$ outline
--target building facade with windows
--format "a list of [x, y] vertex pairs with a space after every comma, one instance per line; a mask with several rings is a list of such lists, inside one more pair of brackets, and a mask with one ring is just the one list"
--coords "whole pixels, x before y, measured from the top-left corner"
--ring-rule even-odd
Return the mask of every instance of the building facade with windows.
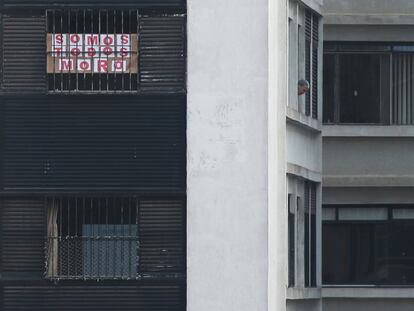
[[[187, 309], [192, 311], [229, 310], [321, 310], [321, 238], [322, 122], [322, 58], [323, 54], [322, 1], [273, 1], [261, 0], [252, 2], [247, 0], [209, 1], [195, 0], [188, 2], [188, 55], [187, 200]], [[298, 80], [306, 79], [310, 84], [310, 91], [305, 95], [298, 96]]]
[[413, 90], [414, 80], [412, 27], [414, 20], [414, 10], [410, 1], [347, 1], [325, 0], [324, 5], [324, 52], [323, 165], [322, 277], [323, 310], [411, 310], [414, 300], [413, 247], [411, 237], [414, 226], [413, 207], [414, 199], [412, 192], [414, 172], [412, 158], [414, 142], [413, 130], [414, 112]]
[[0, 310], [24, 310], [185, 310], [186, 294], [186, 3], [181, 1], [40, 1], [1, 1], [1, 187], [0, 218], [1, 244]]
[[[245, 311], [322, 310], [321, 226], [322, 136], [322, 90], [323, 22], [321, 1], [220, 0], [133, 0], [112, 1], [108, 0], [2, 0], [1, 5], [1, 121], [0, 248], [1, 252], [0, 309], [5, 311], [64, 310]], [[304, 79], [310, 83], [309, 93], [298, 96], [298, 81]]]

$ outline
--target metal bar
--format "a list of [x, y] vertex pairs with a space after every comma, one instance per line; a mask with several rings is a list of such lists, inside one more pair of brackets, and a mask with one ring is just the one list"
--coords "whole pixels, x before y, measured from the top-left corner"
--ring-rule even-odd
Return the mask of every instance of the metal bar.
[[[62, 244], [62, 208], [61, 199], [59, 199], [59, 216], [60, 220], [59, 225], [59, 233], [60, 231], [59, 238], [59, 250], [61, 250]], [[62, 268], [62, 260], [61, 251], [59, 251], [58, 260], [59, 258], [59, 268], [58, 268], [60, 271], [58, 271], [58, 276], [60, 273]]]
[[[131, 211], [132, 199], [133, 198], [129, 197], [128, 204], [128, 230], [129, 228], [128, 236], [131, 237], [132, 235], [131, 229], [132, 225], [131, 218]], [[128, 278], [132, 277], [131, 276], [131, 249], [134, 242], [133, 240], [128, 240], [128, 257], [129, 261], [128, 268]]]
[[[91, 68], [92, 66], [91, 75], [91, 91], [94, 91], [94, 69], [95, 71], [94, 64], [94, 57], [98, 54], [99, 57], [99, 45], [100, 37], [98, 40], [98, 49], [97, 54], [96, 52], [94, 56], [92, 56], [91, 61]], [[90, 10], [91, 16], [91, 33], [93, 36], [94, 32], [94, 25], [93, 23], [94, 19], [93, 10]]]
[[75, 272], [76, 276], [78, 274], [77, 257], [81, 255], [79, 254], [78, 253], [78, 199], [79, 198], [75, 197], [75, 236], [74, 240], [75, 256]]
[[[106, 53], [107, 62], [106, 71], [106, 91], [110, 90], [109, 89], [109, 67], [108, 69], [109, 63], [109, 55], [110, 54]], [[106, 35], [109, 35], [109, 11], [107, 8], [106, 13]]]
[[122, 197], [121, 202], [121, 230], [122, 234], [121, 241], [121, 275], [123, 278], [124, 274], [124, 237], [123, 239], [124, 233], [124, 200]]
[[[55, 251], [57, 251], [58, 249], [58, 241], [54, 235], [58, 232], [54, 232], [54, 230], [53, 229], [52, 240], [52, 252], [51, 250], [52, 256], [52, 276], [55, 277], [55, 268], [57, 272], [57, 268], [59, 267], [55, 267]], [[54, 198], [53, 196], [52, 203], [52, 207], [53, 213], [51, 212], [52, 215], [56, 208], [55, 196]], [[57, 249], [55, 250], [55, 243], [57, 247], [56, 247]], [[57, 222], [57, 219], [55, 219], [53, 220]], [[56, 244], [55, 242], [56, 240]]]
[[[76, 76], [76, 91], [80, 90], [79, 89], [79, 85], [78, 81], [79, 77], [79, 74], [77, 66], [79, 59], [79, 55], [78, 53], [75, 57], [76, 63], [76, 67], [75, 72]], [[78, 11], [75, 11], [75, 31], [77, 35], [79, 35], [78, 26]], [[76, 46], [76, 48], [79, 48], [78, 43], [77, 41]], [[83, 43], [83, 40], [82, 41]]]
[[[140, 21], [139, 12], [140, 11], [136, 10], [137, 28], [137, 46], [138, 44], [137, 51], [137, 83], [136, 88], [138, 93], [139, 89], [139, 85], [141, 84], [140, 65], [140, 55], [139, 51], [140, 45], [140, 37], [141, 39], [140, 32], [141, 28], [140, 25]], [[131, 41], [130, 44], [131, 46]], [[131, 52], [130, 55], [131, 57]]]
[[[86, 222], [86, 215], [85, 202], [86, 198], [84, 197], [83, 196], [82, 203], [82, 211], [83, 209], [82, 218], [82, 236], [81, 242], [82, 246], [82, 251], [86, 250], [85, 244], [85, 240], [83, 239], [84, 235], [83, 229]], [[83, 275], [85, 275], [85, 273], [83, 270]]]
[[70, 272], [70, 262], [69, 260], [71, 256], [70, 255], [70, 198], [68, 198], [66, 199], [67, 207], [67, 227], [68, 225], [67, 232], [66, 240], [67, 248], [67, 275], [69, 278]]
[[[64, 12], [60, 11], [61, 23], [61, 34], [63, 34], [63, 13]], [[63, 71], [61, 67], [60, 71], [61, 77], [61, 90], [60, 88], [61, 92], [64, 88], [63, 85]], [[60, 56], [60, 60], [62, 63], [63, 57], [63, 52], [61, 52]], [[68, 43], [66, 39], [66, 41], [66, 49], [68, 49], [67, 45]], [[63, 47], [63, 44], [62, 45]], [[65, 52], [66, 54], [66, 51]]]
[[[99, 25], [98, 23], [99, 31], [99, 40], [98, 59], [98, 63], [99, 63], [102, 55], [101, 54], [101, 21], [101, 10], [99, 10], [98, 13], [98, 19]], [[102, 90], [101, 85], [101, 72], [99, 69], [99, 91], [101, 91]], [[99, 68], [99, 64], [98, 65]]]
[[[113, 277], [117, 276], [116, 275], [116, 250], [117, 246], [116, 244], [117, 240], [115, 238], [114, 241], [114, 255], [113, 272]], [[112, 208], [113, 208], [114, 212], [114, 215], [118, 208], [117, 207], [116, 201], [117, 202], [117, 197], [113, 198], [113, 202], [114, 204]], [[115, 221], [113, 221], [112, 228], [113, 228], [113, 232], [116, 232]]]
[[[85, 60], [87, 53], [85, 49], [86, 49], [86, 41], [85, 43], [86, 35], [86, 11], [84, 8], [83, 13], [83, 37], [84, 35], [83, 44], [83, 57]], [[84, 70], [83, 77], [83, 90], [86, 90], [86, 74]], [[92, 62], [92, 60], [90, 61]], [[91, 64], [92, 67], [92, 63]]]
[[101, 246], [102, 231], [101, 226], [101, 199], [99, 198], [97, 198], [98, 204], [98, 223], [97, 221], [98, 227], [98, 239], [96, 243], [97, 243], [98, 247], [98, 254], [97, 273], [98, 271], [97, 276], [99, 277], [101, 276], [100, 269], [100, 264]]
[[135, 278], [139, 274], [140, 262], [141, 255], [140, 252], [141, 245], [140, 240], [141, 235], [140, 234], [140, 223], [141, 225], [140, 218], [140, 203], [139, 198], [135, 198], [135, 222], [137, 229], [137, 240], [135, 244], [136, 248], [135, 250], [136, 256], [136, 268], [137, 270]]
[[[69, 65], [69, 74], [66, 81], [67, 82], [67, 86], [66, 86], [69, 93], [70, 93], [71, 85], [71, 66]], [[70, 37], [71, 29], [71, 11], [72, 10], [68, 9], [68, 33]], [[71, 60], [72, 59], [71, 48], [71, 41], [69, 37], [69, 55], [68, 53], [69, 60], [69, 64]]]
[[93, 248], [94, 236], [95, 234], [93, 218], [93, 199], [91, 196], [90, 201], [90, 216], [91, 216], [90, 220], [90, 224], [92, 233], [90, 237], [89, 236], [90, 246], [90, 255], [91, 253], [90, 260], [90, 275], [92, 278], [93, 274], [93, 254], [94, 256]]
[[[122, 42], [121, 47], [123, 47], [122, 38], [122, 37], [124, 34], [124, 10], [121, 10], [121, 44]], [[122, 66], [121, 83], [121, 90], [124, 91], [125, 89], [124, 84], [125, 74], [124, 76], [123, 64]], [[123, 63], [123, 55], [121, 52], [121, 59]], [[117, 44], [117, 51], [121, 50], [120, 49]], [[118, 40], [117, 43], [118, 45]], [[117, 54], [116, 57], [118, 56]]]
[[[116, 19], [117, 11], [115, 10], [113, 11], [114, 17], [113, 15], [114, 33], [114, 57], [115, 55], [114, 59], [118, 58], [117, 57], [117, 53], [116, 51], [118, 50], [117, 39], [117, 28]], [[115, 69], [114, 75], [114, 79], [113, 88], [116, 93], [117, 87], [116, 88], [117, 81], [117, 74]]]
[[109, 275], [109, 242], [108, 235], [109, 230], [108, 221], [109, 214], [108, 205], [108, 198], [105, 198], [106, 204], [106, 259], [106, 272], [105, 276], [108, 277]]

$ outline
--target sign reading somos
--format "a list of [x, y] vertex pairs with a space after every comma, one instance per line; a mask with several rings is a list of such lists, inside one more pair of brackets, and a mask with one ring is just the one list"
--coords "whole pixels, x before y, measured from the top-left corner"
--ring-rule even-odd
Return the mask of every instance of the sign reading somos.
[[137, 34], [49, 34], [47, 36], [47, 73], [138, 73], [138, 67], [137, 58], [138, 50], [138, 39]]

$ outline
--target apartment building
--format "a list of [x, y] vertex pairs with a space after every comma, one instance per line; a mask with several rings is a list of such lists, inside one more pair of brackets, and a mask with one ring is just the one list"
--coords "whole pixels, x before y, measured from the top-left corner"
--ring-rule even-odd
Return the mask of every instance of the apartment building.
[[323, 169], [323, 236], [322, 277], [324, 310], [411, 310], [414, 303], [414, 292], [412, 288], [414, 281], [414, 250], [411, 236], [414, 228], [413, 204], [414, 198], [412, 189], [414, 170], [412, 158], [414, 142], [413, 134], [414, 114], [413, 88], [414, 84], [414, 50], [413, 39], [414, 9], [411, 1], [389, 1], [325, 0], [324, 5], [324, 44]]
[[6, 311], [33, 310], [185, 310], [186, 302], [186, 11], [185, 2], [175, 0], [153, 1], [52, 1], [46, 0], [24, 1], [1, 1], [1, 87], [0, 92], [1, 126], [0, 246], [1, 250], [0, 309]]
[[[322, 170], [322, 59], [323, 54], [322, 1], [277, 1], [259, 0], [254, 2], [245, 0], [212, 1], [188, 0], [188, 56], [187, 199], [187, 310], [195, 311], [226, 310], [321, 310], [321, 192]], [[310, 91], [298, 96], [298, 80], [306, 79], [310, 84]]]
[[[288, 98], [286, 110], [286, 146], [287, 198], [288, 222], [287, 226], [288, 254], [288, 275], [287, 310], [296, 310], [301, 306], [306, 306], [306, 310], [319, 310], [321, 294], [321, 260], [321, 229], [320, 225], [321, 209], [322, 153], [321, 145], [322, 141], [322, 71], [323, 41], [321, 3], [294, 1], [288, 1]], [[309, 91], [304, 94], [298, 94], [298, 83], [301, 79], [308, 81], [310, 86]]]

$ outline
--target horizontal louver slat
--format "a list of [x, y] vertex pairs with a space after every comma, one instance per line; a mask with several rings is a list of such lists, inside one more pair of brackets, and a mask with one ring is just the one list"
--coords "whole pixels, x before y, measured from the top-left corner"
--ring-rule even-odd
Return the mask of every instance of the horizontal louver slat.
[[141, 273], [152, 272], [178, 272], [185, 273], [185, 204], [184, 200], [144, 200], [140, 202], [140, 226], [139, 230], [140, 238], [140, 269]]
[[24, 15], [16, 14], [12, 15], [6, 14], [3, 17], [3, 78], [2, 89], [6, 91], [33, 92], [44, 92], [46, 85], [46, 76], [45, 71], [46, 61], [45, 52], [46, 48], [45, 41], [45, 17], [42, 15]]
[[139, 54], [140, 60], [140, 86], [142, 91], [147, 92], [157, 92], [162, 91], [179, 92], [185, 90], [186, 77], [185, 48], [185, 16], [181, 15], [175, 16], [143, 16], [140, 20], [140, 40], [139, 44], [140, 48]]
[[34, 98], [29, 102], [23, 99], [4, 99], [2, 119], [3, 133], [3, 190], [38, 190], [59, 189], [63, 190], [86, 189], [130, 189], [146, 191], [185, 191], [185, 97], [124, 97], [107, 96], [103, 97], [60, 97]]
[[38, 198], [30, 199], [6, 199], [0, 204], [2, 248], [1, 254], [2, 272], [33, 272], [39, 274], [43, 272], [44, 260], [45, 215], [44, 204], [42, 199]]
[[3, 311], [48, 311], [65, 310], [90, 311], [94, 310], [105, 311], [132, 311], [141, 310], [164, 311], [181, 311], [185, 310], [185, 286], [172, 284], [169, 285], [125, 286], [127, 285], [110, 286], [87, 286], [83, 285], [75, 286], [7, 286], [3, 288]]
[[110, 0], [3, 0], [3, 6], [6, 8], [21, 8], [23, 9], [29, 7], [56, 7], [60, 6], [81, 7], [91, 7], [89, 6], [98, 7], [118, 7], [122, 6], [127, 7], [158, 8], [184, 8], [186, 4], [186, 0], [122, 0], [118, 1]]

